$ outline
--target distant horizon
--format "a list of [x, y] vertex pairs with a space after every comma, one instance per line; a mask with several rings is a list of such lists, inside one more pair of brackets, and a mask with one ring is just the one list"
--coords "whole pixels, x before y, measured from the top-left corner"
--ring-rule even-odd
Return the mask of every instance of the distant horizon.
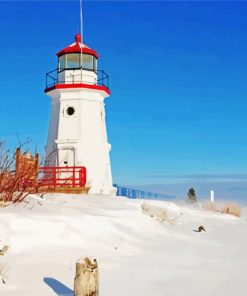
[[[160, 194], [163, 194], [184, 200], [187, 198], [187, 193], [190, 188], [194, 188], [197, 194], [199, 201], [210, 200], [210, 191], [214, 189], [215, 195], [215, 201], [230, 201], [235, 202], [246, 205], [247, 203], [247, 184], [245, 181], [237, 182], [230, 181], [220, 182], [210, 181], [212, 182], [206, 182], [190, 181], [192, 182], [160, 183], [135, 184], [131, 184], [123, 185], [129, 188], [147, 191]], [[122, 185], [121, 183], [117, 185]]]

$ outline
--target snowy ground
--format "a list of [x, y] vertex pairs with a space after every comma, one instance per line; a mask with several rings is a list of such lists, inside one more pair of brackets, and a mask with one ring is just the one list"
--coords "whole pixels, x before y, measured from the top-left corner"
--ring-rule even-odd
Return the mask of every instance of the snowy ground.
[[[72, 296], [76, 260], [80, 257], [89, 256], [98, 259], [100, 271], [100, 296], [185, 296], [209, 296], [246, 295], [247, 259], [247, 227], [246, 214], [241, 219], [225, 215], [212, 213], [177, 205], [168, 202], [146, 201], [144, 203], [161, 207], [165, 207], [176, 219], [173, 224], [162, 222], [142, 213], [141, 205], [144, 201], [113, 197], [91, 196], [68, 196], [59, 194], [47, 196], [43, 199], [36, 197], [29, 198], [29, 203], [0, 208], [0, 247], [6, 244], [10, 246], [8, 253], [0, 258], [0, 268], [6, 281], [5, 285], [0, 282], [0, 295], [41, 296], [63, 295]], [[194, 231], [203, 224], [208, 232], [200, 233]]]

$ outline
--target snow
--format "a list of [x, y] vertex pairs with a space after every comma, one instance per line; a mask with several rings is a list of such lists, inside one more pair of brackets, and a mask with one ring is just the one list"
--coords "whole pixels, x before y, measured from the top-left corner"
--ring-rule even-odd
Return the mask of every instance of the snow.
[[[132, 200], [120, 197], [67, 195], [59, 194], [40, 196], [30, 196], [26, 203], [0, 208], [0, 248], [8, 244], [10, 248], [6, 255], [0, 257], [0, 273], [5, 280], [7, 284], [0, 283], [0, 295], [45, 296], [55, 295], [72, 296], [76, 262], [78, 258], [88, 257], [97, 259], [99, 265], [100, 279], [100, 296], [107, 296], [113, 295], [124, 296], [129, 295], [142, 296], [182, 296], [186, 295], [195, 296], [246, 295], [247, 249], [247, 239], [246, 235], [247, 223], [245, 214], [240, 218], [199, 210], [201, 209], [164, 201], [145, 201], [145, 208], [157, 211], [161, 209], [171, 217], [175, 217], [172, 224], [159, 220], [156, 216], [142, 211], [143, 200]], [[204, 226], [207, 232], [196, 232], [200, 224]]]

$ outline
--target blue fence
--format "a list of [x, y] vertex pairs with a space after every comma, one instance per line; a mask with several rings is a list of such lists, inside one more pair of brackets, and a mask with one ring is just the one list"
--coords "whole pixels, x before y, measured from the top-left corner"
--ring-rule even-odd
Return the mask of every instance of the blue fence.
[[113, 184], [114, 187], [117, 188], [117, 196], [124, 196], [133, 199], [155, 199], [159, 200], [164, 199], [170, 199], [175, 198], [175, 196], [167, 195], [159, 193], [149, 192], [141, 190], [128, 188], [120, 186], [116, 184]]

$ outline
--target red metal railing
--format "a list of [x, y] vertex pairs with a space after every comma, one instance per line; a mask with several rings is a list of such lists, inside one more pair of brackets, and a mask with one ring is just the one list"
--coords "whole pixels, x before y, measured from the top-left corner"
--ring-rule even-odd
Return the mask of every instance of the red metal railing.
[[47, 187], [55, 189], [58, 187], [85, 187], [86, 181], [86, 167], [78, 167], [74, 166], [72, 167], [58, 167], [46, 166], [44, 167], [39, 167], [39, 169], [36, 180], [32, 179], [22, 179], [20, 184], [27, 187], [37, 187], [35, 188], [43, 187]]
[[86, 183], [86, 168], [84, 167], [78, 167], [72, 166], [74, 167], [40, 167], [39, 170], [38, 182], [38, 186], [53, 186], [54, 188], [59, 187], [69, 186], [70, 187], [84, 187]]

